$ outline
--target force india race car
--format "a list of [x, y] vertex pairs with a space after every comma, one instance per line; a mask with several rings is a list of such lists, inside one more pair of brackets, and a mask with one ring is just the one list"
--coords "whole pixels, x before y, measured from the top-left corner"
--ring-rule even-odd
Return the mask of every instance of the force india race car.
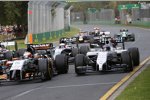
[[114, 35], [114, 38], [118, 37], [119, 38], [123, 38], [125, 42], [135, 41], [135, 34], [133, 33], [129, 33], [127, 29], [124, 29], [120, 30], [120, 33]]
[[[57, 55], [54, 61], [51, 54], [51, 50], [52, 44], [50, 43], [47, 44], [36, 44], [28, 45], [27, 50], [24, 54], [23, 57], [21, 57], [13, 61], [12, 62], [12, 63], [9, 70], [7, 71], [3, 70], [1, 73], [1, 75], [3, 74], [7, 74], [7, 80], [19, 81], [24, 80], [39, 78], [42, 80], [50, 80], [53, 76], [53, 75], [57, 73], [59, 74], [63, 74], [68, 72], [68, 66], [67, 59], [66, 55], [59, 55], [57, 58]], [[6, 72], [8, 73], [5, 73]]]
[[[77, 75], [81, 75], [87, 73], [85, 72], [101, 71], [103, 72], [108, 71], [114, 69], [123, 69], [126, 73], [127, 71], [131, 71], [133, 70], [133, 66], [135, 66], [139, 65], [140, 61], [139, 52], [138, 48], [134, 47], [132, 47], [128, 49], [123, 49], [119, 47], [114, 48], [112, 45], [109, 49], [103, 49], [97, 45], [97, 48], [91, 49], [85, 51], [89, 51], [87, 53], [83, 54], [77, 54], [75, 58], [75, 72]], [[120, 38], [116, 38], [116, 42], [118, 43], [122, 43], [123, 47], [124, 45], [124, 44], [123, 40], [120, 40]]]

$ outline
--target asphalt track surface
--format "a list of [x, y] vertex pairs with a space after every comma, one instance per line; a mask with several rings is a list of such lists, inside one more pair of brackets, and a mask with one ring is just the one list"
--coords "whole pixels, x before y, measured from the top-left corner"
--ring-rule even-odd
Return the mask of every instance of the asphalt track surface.
[[[115, 84], [121, 80], [124, 76], [128, 74], [129, 73], [123, 73], [119, 71], [115, 71], [104, 73], [106, 74], [100, 73], [91, 73], [84, 76], [77, 76], [74, 71], [74, 67], [75, 66], [71, 65], [68, 74], [59, 75], [53, 78], [52, 80], [44, 82], [40, 82], [40, 80], [30, 81], [24, 82], [20, 82], [2, 83], [0, 86], [0, 100], [97, 100]], [[140, 61], [142, 61], [147, 58], [150, 54], [150, 29], [146, 29], [134, 27], [111, 26], [90, 25], [85, 26], [81, 25], [79, 26], [75, 26], [83, 30], [88, 30], [88, 31], [92, 30], [95, 26], [101, 27], [102, 30], [110, 31], [113, 34], [118, 32], [122, 28], [126, 28], [131, 32], [135, 33], [136, 39], [136, 41], [131, 43], [126, 43], [126, 48], [133, 47], [138, 47], [140, 52], [140, 57], [141, 57]]]

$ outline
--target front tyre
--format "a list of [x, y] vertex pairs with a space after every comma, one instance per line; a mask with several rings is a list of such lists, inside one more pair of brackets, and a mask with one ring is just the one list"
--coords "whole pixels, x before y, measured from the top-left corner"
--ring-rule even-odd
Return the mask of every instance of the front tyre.
[[59, 75], [60, 74], [64, 74], [68, 73], [69, 68], [68, 65], [68, 59], [67, 55], [63, 54], [60, 54], [56, 56], [55, 61], [56, 69]]
[[132, 59], [129, 52], [127, 51], [125, 51], [121, 53], [122, 64], [128, 65], [126, 66], [128, 67], [124, 68], [125, 70], [124, 71], [126, 72], [134, 70], [133, 69]]
[[[84, 54], [77, 54], [75, 58], [75, 72], [77, 75], [81, 75], [86, 73], [82, 71], [83, 66], [86, 66], [86, 62], [85, 59], [86, 61], [85, 56]], [[77, 68], [80, 67], [80, 69]]]

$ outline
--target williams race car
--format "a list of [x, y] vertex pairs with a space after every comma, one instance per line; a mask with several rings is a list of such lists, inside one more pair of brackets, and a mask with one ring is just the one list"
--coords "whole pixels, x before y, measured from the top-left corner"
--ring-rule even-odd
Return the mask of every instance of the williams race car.
[[[138, 48], [134, 47], [128, 49], [124, 49], [120, 47], [115, 47], [115, 48], [109, 44], [104, 45], [104, 48], [102, 48], [98, 44], [92, 47], [96, 47], [97, 48], [86, 49], [86, 51], [88, 51], [83, 54], [77, 54], [75, 58], [75, 73], [78, 75], [82, 75], [88, 72], [94, 71], [103, 72], [118, 68], [120, 68], [124, 70], [126, 72], [131, 71], [133, 70], [133, 66], [135, 66], [139, 65], [140, 61], [139, 52]], [[122, 43], [123, 47], [124, 45], [124, 43], [122, 39], [121, 41], [119, 37], [116, 41], [118, 43]], [[107, 43], [109, 43], [108, 41]], [[87, 48], [89, 48], [88, 46]], [[111, 46], [108, 46], [109, 45]]]
[[66, 38], [64, 37], [60, 39], [60, 44], [56, 47], [54, 48], [53, 57], [55, 60], [56, 56], [60, 56], [58, 55], [63, 54], [67, 56], [68, 60], [67, 62], [73, 62], [74, 58], [76, 55], [76, 53], [77, 55], [79, 51], [78, 50], [77, 45], [74, 45], [74, 47], [70, 38]]

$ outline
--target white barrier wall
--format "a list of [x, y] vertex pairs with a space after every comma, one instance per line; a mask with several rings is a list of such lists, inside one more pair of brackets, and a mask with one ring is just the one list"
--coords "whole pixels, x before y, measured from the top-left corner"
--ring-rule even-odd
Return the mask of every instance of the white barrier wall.
[[50, 39], [50, 37], [53, 38], [53, 36], [60, 36], [60, 34], [62, 34], [64, 30], [64, 26], [65, 22], [64, 17], [64, 8], [66, 5], [67, 4], [63, 2], [47, 1], [29, 1], [28, 6], [28, 32], [29, 34], [33, 34], [33, 42], [34, 40], [39, 41], [43, 40], [43, 38]]

